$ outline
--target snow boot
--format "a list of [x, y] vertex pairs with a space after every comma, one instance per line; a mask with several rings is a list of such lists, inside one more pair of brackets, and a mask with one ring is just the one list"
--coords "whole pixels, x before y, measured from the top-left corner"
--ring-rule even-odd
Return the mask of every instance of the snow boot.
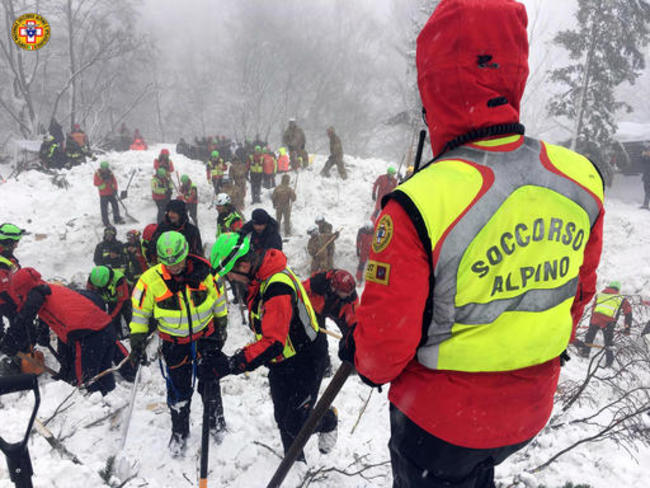
[[225, 420], [222, 416], [218, 416], [215, 420], [214, 425], [211, 421], [210, 430], [210, 434], [211, 436], [217, 444], [221, 444], [227, 432], [227, 428]]
[[187, 445], [186, 436], [180, 433], [172, 432], [172, 434], [169, 442], [169, 446], [170, 454], [172, 458], [179, 458], [184, 457]]
[[331, 407], [327, 415], [331, 416], [333, 413], [333, 418], [334, 428], [326, 432], [319, 432], [318, 441], [318, 445], [319, 451], [323, 454], [327, 454], [331, 452], [336, 444], [338, 436], [338, 412], [335, 407]]

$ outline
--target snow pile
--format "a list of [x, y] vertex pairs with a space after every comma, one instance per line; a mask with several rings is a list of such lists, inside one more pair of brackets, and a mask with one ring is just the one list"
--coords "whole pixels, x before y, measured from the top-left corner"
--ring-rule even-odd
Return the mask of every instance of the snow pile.
[[[97, 162], [62, 171], [71, 187], [62, 190], [49, 182], [51, 177], [32, 170], [0, 186], [0, 197], [3, 203], [0, 221], [12, 222], [29, 230], [16, 252], [23, 266], [35, 266], [46, 278], [83, 282], [93, 265], [91, 256], [102, 234], [97, 192], [91, 181]], [[129, 398], [130, 384], [119, 381], [116, 390], [103, 399], [98, 394], [88, 397], [63, 383], [41, 378], [42, 403], [38, 416], [43, 421], [58, 412], [47, 426], [83, 464], [79, 465], [61, 457], [35, 432], [29, 443], [35, 474], [35, 487], [107, 486], [98, 475], [119, 446], [121, 421]], [[305, 478], [325, 476], [313, 486], [388, 487], [392, 485], [387, 444], [389, 436], [387, 393], [372, 392], [367, 409], [351, 434], [370, 391], [355, 377], [350, 378], [334, 403], [339, 411], [339, 443], [330, 455], [320, 455], [314, 438], [306, 446], [308, 465], [298, 464], [291, 470], [284, 486], [298, 486]], [[221, 445], [211, 444], [209, 486], [264, 487], [279, 463], [282, 448], [273, 416], [265, 367], [246, 375], [222, 380], [224, 407], [229, 432]], [[290, 265], [302, 278], [308, 276], [309, 264], [306, 230], [320, 214], [342, 232], [336, 244], [335, 264], [354, 273], [357, 263], [355, 244], [357, 229], [367, 221], [375, 203], [371, 200], [372, 183], [390, 164], [379, 159], [365, 160], [346, 157], [350, 177], [345, 182], [334, 176], [328, 180], [317, 175], [326, 158], [316, 155], [313, 170], [300, 172], [297, 184], [298, 197], [292, 211], [293, 236], [284, 244]], [[142, 486], [171, 487], [196, 485], [198, 477], [201, 416], [201, 398], [194, 396], [187, 456], [181, 460], [171, 460], [167, 448], [171, 425], [165, 402], [165, 385], [156, 364], [144, 369], [124, 455], [134, 463], [137, 474], [124, 488]], [[594, 487], [643, 486], [647, 478], [637, 460], [648, 459], [650, 450], [641, 447], [635, 458], [619, 451], [611, 441], [585, 446], [572, 451], [535, 476], [521, 474], [575, 441], [580, 432], [573, 429], [559, 429], [545, 432], [525, 450], [511, 458], [497, 470], [499, 480], [507, 484], [516, 478], [530, 480], [526, 486], [561, 486], [567, 480], [590, 483]], [[604, 254], [601, 267], [599, 286], [612, 279], [622, 280], [625, 293], [641, 293], [650, 281], [650, 246], [639, 245], [650, 239], [644, 232], [649, 213], [617, 201], [609, 201]], [[108, 153], [103, 159], [109, 161], [122, 190], [132, 171], [136, 172], [125, 203], [138, 223], [118, 226], [118, 238], [124, 241], [127, 229], [141, 229], [155, 219], [156, 209], [149, 193], [153, 159], [165, 145], [158, 145], [145, 152]], [[199, 187], [199, 222], [204, 241], [209, 247], [214, 240], [217, 211], [209, 206], [213, 187], [206, 181], [204, 165], [171, 152], [178, 173], [187, 173]], [[13, 442], [22, 435], [32, 403], [32, 394], [24, 393], [0, 397], [0, 435]], [[241, 323], [238, 311], [232, 307], [225, 353], [230, 354], [253, 338]], [[588, 363], [576, 357], [563, 371], [564, 377], [578, 379]], [[355, 477], [333, 472], [316, 473], [333, 467], [351, 472], [376, 464]], [[263, 190], [262, 207], [274, 216], [269, 190]], [[0, 461], [0, 488], [11, 487], [4, 464]], [[334, 367], [338, 366], [335, 341], [330, 340], [330, 350]], [[248, 188], [246, 218], [252, 212]], [[56, 367], [56, 362], [48, 356], [48, 363]], [[155, 345], [150, 347], [150, 354], [155, 354]]]

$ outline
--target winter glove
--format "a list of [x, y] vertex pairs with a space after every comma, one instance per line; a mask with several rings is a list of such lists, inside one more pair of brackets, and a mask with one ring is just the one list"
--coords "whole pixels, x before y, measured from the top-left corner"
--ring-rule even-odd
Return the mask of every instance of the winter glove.
[[199, 360], [197, 364], [197, 376], [202, 381], [218, 380], [232, 373], [230, 362], [232, 358], [229, 357], [221, 351], [217, 351], [217, 352], [203, 356]]
[[631, 332], [631, 328], [629, 327], [625, 327], [623, 331], [623, 334], [626, 336], [630, 336]]
[[127, 190], [122, 190], [120, 193], [119, 199], [121, 199], [122, 200], [127, 198]]
[[134, 365], [140, 364], [144, 365], [148, 364], [146, 353], [147, 335], [146, 333], [132, 333], [130, 336], [131, 354], [130, 352], [129, 358], [130, 362]]
[[339, 342], [339, 346], [338, 355], [341, 361], [346, 361], [354, 365], [354, 358], [356, 347], [353, 334], [356, 327], [356, 324], [349, 328], [347, 332]]
[[561, 353], [560, 357], [560, 361], [561, 367], [565, 365], [567, 362], [571, 360], [571, 358], [568, 353], [566, 349]]
[[[354, 358], [356, 350], [356, 346], [353, 335], [357, 324], [353, 324], [344, 336], [339, 342], [339, 350], [338, 355], [341, 360], [349, 362], [354, 365]], [[367, 385], [371, 387], [377, 387], [380, 393], [382, 390], [382, 385], [375, 383], [357, 371], [359, 378]]]

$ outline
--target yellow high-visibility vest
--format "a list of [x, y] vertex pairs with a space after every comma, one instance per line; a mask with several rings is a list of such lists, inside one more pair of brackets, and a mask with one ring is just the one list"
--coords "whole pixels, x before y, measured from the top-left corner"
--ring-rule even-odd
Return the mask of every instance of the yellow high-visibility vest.
[[[473, 372], [514, 370], [542, 363], [560, 355], [567, 346], [572, 330], [571, 308], [577, 289], [579, 272], [592, 228], [602, 208], [603, 184], [597, 169], [584, 157], [565, 148], [518, 136], [509, 136], [476, 143], [453, 150], [399, 186], [388, 198], [396, 198], [410, 213], [426, 249], [431, 250], [431, 271], [434, 283], [430, 294], [431, 312], [425, 316], [425, 339], [417, 351], [417, 360], [427, 368]], [[500, 150], [498, 145], [509, 145]]]

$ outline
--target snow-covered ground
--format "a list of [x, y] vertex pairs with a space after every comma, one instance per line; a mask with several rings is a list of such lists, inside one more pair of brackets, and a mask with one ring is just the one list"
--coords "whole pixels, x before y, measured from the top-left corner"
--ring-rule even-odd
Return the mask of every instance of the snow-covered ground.
[[[16, 252], [23, 266], [33, 266], [49, 279], [83, 282], [93, 265], [92, 253], [102, 234], [98, 194], [91, 181], [98, 162], [63, 171], [71, 187], [66, 190], [52, 185], [49, 176], [33, 170], [0, 185], [0, 221], [14, 223], [29, 230]], [[82, 487], [107, 486], [98, 475], [119, 446], [121, 417], [130, 395], [130, 384], [119, 382], [116, 390], [103, 399], [98, 393], [88, 397], [68, 385], [43, 377], [40, 381], [42, 403], [37, 417], [44, 420], [61, 410], [47, 426], [83, 464], [75, 464], [55, 453], [40, 435], [34, 432], [29, 443], [36, 487]], [[309, 476], [317, 476], [311, 486], [366, 487], [389, 487], [392, 483], [387, 445], [389, 434], [387, 394], [374, 391], [360, 420], [359, 415], [371, 391], [352, 376], [334, 402], [340, 412], [339, 441], [333, 453], [321, 456], [313, 438], [306, 447], [307, 465], [294, 466], [283, 486], [299, 486]], [[225, 378], [222, 385], [228, 433], [221, 445], [211, 444], [209, 487], [264, 487], [280, 461], [281, 443], [273, 417], [265, 367], [248, 375]], [[497, 479], [506, 486], [556, 488], [568, 481], [587, 483], [596, 488], [648, 486], [650, 450], [637, 442], [637, 450], [625, 451], [611, 441], [585, 444], [563, 456], [545, 470], [533, 475], [526, 472], [585, 435], [583, 427], [545, 429], [535, 442], [497, 468]], [[294, 234], [284, 245], [291, 267], [305, 278], [309, 269], [306, 230], [320, 214], [342, 231], [336, 247], [335, 264], [352, 272], [356, 269], [355, 241], [357, 229], [367, 221], [372, 210], [371, 189], [375, 177], [386, 170], [389, 161], [346, 158], [350, 176], [347, 181], [317, 176], [326, 158], [316, 155], [313, 170], [300, 173], [297, 185], [298, 199], [292, 210]], [[170, 431], [170, 418], [165, 405], [165, 384], [155, 363], [144, 370], [135, 405], [128, 442], [121, 456], [136, 463], [137, 476], [126, 484], [125, 488], [197, 486], [201, 419], [200, 397], [195, 396], [187, 456], [181, 460], [170, 459], [167, 447]], [[612, 193], [626, 198], [608, 200], [604, 251], [599, 274], [599, 287], [614, 278], [623, 282], [623, 293], [642, 294], [650, 283], [649, 211], [638, 209], [639, 201], [629, 201], [630, 190], [618, 188]], [[172, 149], [172, 159], [180, 173], [187, 173], [199, 187], [199, 221], [204, 241], [210, 246], [215, 236], [216, 210], [208, 207], [213, 193], [202, 164], [174, 153], [172, 146], [159, 145], [142, 152], [110, 153], [103, 158], [109, 161], [122, 188], [133, 170], [137, 171], [125, 202], [138, 224], [118, 225], [118, 237], [124, 241], [127, 229], [141, 229], [155, 219], [156, 209], [150, 195], [151, 162], [163, 146]], [[0, 436], [15, 442], [22, 434], [31, 410], [32, 394], [22, 393], [0, 397]], [[232, 310], [225, 352], [229, 354], [249, 341], [252, 335], [241, 325], [238, 311]], [[576, 356], [564, 369], [562, 381], [581, 378], [588, 362]], [[0, 461], [0, 488], [11, 487], [5, 465]], [[377, 465], [354, 477], [335, 472], [331, 468], [355, 472], [368, 465]], [[263, 190], [263, 207], [273, 215], [269, 190]], [[594, 405], [578, 405], [574, 416], [597, 410]], [[338, 366], [335, 341], [329, 340], [334, 367]], [[639, 372], [645, 385], [649, 385], [648, 372]], [[121, 482], [115, 477], [110, 484], [117, 487]], [[114, 417], [94, 422], [117, 411]], [[57, 363], [49, 356], [48, 361], [55, 368]]]

